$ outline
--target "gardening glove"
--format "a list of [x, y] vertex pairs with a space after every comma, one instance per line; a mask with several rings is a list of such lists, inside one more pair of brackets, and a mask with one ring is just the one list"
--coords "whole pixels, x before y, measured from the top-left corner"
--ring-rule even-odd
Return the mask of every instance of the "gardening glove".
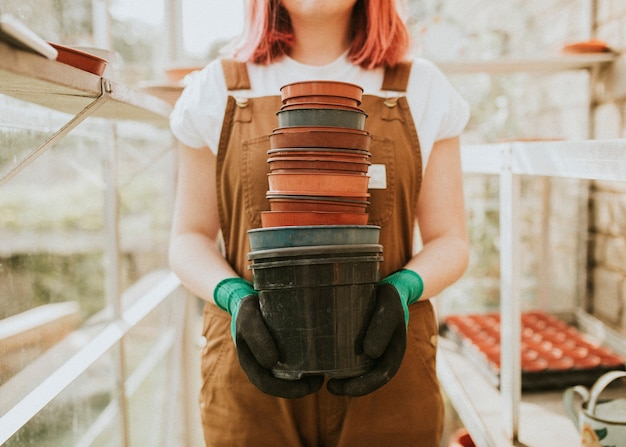
[[317, 391], [321, 388], [323, 381], [323, 376], [304, 376], [298, 380], [285, 380], [274, 377], [271, 370], [277, 363], [279, 359], [279, 354], [277, 346], [271, 336], [260, 311], [258, 296], [251, 283], [239, 277], [223, 279], [217, 286], [214, 292], [214, 299], [216, 304], [231, 315], [231, 333], [236, 346], [237, 354], [240, 365], [248, 377], [251, 383], [264, 393], [279, 397], [290, 398], [298, 398]]
[[356, 397], [368, 394], [383, 386], [395, 375], [401, 364], [406, 347], [406, 338], [408, 323], [408, 305], [416, 301], [421, 297], [423, 290], [423, 282], [417, 273], [409, 270], [401, 270], [378, 282], [376, 289], [376, 306], [366, 332], [363, 343], [363, 352], [374, 360], [374, 365], [372, 369], [360, 376], [354, 378], [338, 379], [330, 379], [327, 386], [330, 392], [337, 395], [345, 395]]

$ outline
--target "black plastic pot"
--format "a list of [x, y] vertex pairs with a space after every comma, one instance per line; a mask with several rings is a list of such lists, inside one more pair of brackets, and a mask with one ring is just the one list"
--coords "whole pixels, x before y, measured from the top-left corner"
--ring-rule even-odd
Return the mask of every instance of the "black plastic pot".
[[273, 371], [276, 377], [295, 381], [304, 375], [324, 374], [331, 378], [353, 377], [364, 373], [371, 367], [372, 361], [362, 351], [362, 340], [375, 306], [375, 285], [379, 278], [379, 265], [382, 260], [382, 246], [373, 244], [366, 248], [365, 245], [352, 246], [357, 252], [350, 252], [349, 246], [343, 246], [344, 256], [337, 250], [326, 256], [321, 256], [325, 247], [307, 247], [298, 254], [296, 249], [284, 249], [283, 253], [268, 257], [270, 251], [250, 253], [255, 287], [258, 291], [262, 314], [280, 352], [280, 361]]

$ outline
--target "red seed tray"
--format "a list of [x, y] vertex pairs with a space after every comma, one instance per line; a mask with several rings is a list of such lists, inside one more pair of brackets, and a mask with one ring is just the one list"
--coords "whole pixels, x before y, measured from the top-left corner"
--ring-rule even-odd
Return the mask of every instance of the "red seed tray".
[[[609, 370], [625, 370], [625, 359], [608, 348], [592, 341], [575, 327], [549, 314], [540, 311], [524, 312], [522, 318], [521, 350], [522, 390], [558, 389], [579, 384], [589, 386], [600, 376]], [[500, 313], [488, 313], [486, 314], [454, 315], [446, 316], [442, 329], [442, 334], [455, 341], [463, 352], [485, 373], [495, 386], [499, 386], [500, 362]]]

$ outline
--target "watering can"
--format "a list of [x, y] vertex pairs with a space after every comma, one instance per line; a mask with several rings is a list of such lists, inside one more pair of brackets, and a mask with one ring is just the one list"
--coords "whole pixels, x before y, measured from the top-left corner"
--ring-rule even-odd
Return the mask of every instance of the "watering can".
[[[626, 376], [626, 371], [610, 371], [601, 376], [589, 389], [581, 385], [568, 388], [564, 391], [563, 402], [567, 416], [572, 420], [581, 434], [581, 447], [626, 447], [626, 399], [600, 400], [600, 393], [612, 382]], [[575, 395], [582, 397], [582, 404], [579, 408], [575, 403]]]

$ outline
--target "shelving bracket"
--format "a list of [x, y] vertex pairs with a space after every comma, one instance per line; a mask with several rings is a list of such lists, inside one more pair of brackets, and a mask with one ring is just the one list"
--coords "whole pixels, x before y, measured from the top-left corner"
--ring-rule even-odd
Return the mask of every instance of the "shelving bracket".
[[101, 90], [99, 95], [90, 103], [74, 116], [68, 122], [55, 132], [32, 152], [23, 159], [7, 173], [0, 178], [0, 187], [7, 183], [13, 178], [36, 160], [48, 149], [65, 136], [86, 119], [89, 117], [109, 99], [111, 91], [111, 84], [109, 80], [101, 77]]

